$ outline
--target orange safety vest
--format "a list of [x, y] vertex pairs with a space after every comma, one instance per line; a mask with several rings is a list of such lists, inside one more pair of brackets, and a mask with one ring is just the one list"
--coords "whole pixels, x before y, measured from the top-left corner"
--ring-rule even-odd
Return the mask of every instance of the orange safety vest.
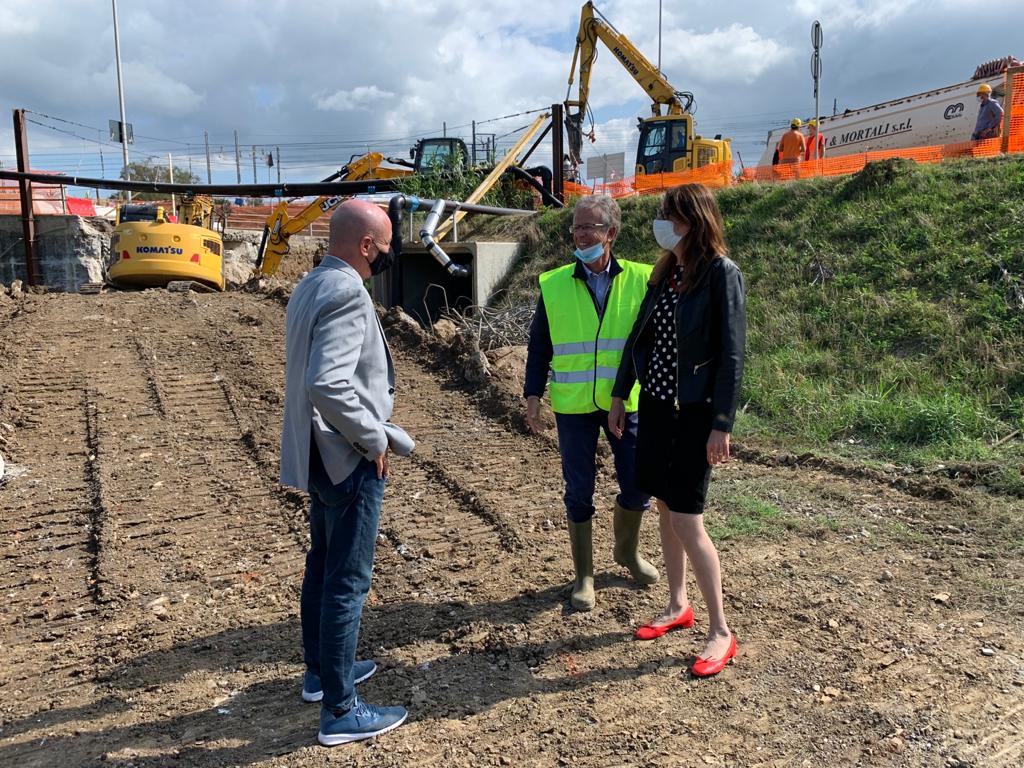
[[817, 140], [818, 144], [818, 159], [821, 159], [825, 157], [825, 144], [823, 135], [819, 133], [812, 140], [809, 136], [805, 140], [806, 148], [804, 158], [805, 161], [809, 161], [814, 159], [814, 141]]

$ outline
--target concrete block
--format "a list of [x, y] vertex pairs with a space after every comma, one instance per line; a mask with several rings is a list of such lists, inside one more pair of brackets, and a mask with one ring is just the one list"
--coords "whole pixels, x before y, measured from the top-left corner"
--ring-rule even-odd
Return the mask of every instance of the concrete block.
[[492, 298], [495, 287], [507, 273], [518, 257], [522, 244], [514, 242], [478, 242], [465, 241], [457, 243], [442, 242], [442, 247], [454, 262], [472, 267], [469, 277], [452, 277], [421, 244], [415, 243], [404, 244], [400, 266], [372, 279], [371, 291], [374, 300], [386, 307], [398, 306], [425, 325], [436, 319], [445, 309], [463, 311], [471, 306], [486, 306]]
[[[110, 253], [109, 244], [111, 224], [103, 219], [72, 216], [38, 216], [36, 220], [36, 251], [43, 285], [53, 290], [76, 292], [83, 283], [102, 282]], [[0, 282], [10, 282], [16, 279], [27, 280], [21, 217], [16, 215], [0, 215]]]

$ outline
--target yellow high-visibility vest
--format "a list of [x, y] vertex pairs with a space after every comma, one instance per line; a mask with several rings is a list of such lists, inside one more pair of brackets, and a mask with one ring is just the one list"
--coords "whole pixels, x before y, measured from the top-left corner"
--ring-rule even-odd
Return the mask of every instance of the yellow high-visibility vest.
[[[539, 280], [553, 347], [551, 367], [550, 394], [552, 409], [555, 413], [576, 414], [610, 409], [611, 393], [625, 345], [646, 292], [653, 266], [623, 260], [617, 262], [623, 270], [612, 278], [602, 318], [598, 316], [594, 301], [585, 281], [574, 278], [575, 262], [541, 274]], [[640, 386], [636, 383], [625, 403], [626, 412], [636, 412]]]

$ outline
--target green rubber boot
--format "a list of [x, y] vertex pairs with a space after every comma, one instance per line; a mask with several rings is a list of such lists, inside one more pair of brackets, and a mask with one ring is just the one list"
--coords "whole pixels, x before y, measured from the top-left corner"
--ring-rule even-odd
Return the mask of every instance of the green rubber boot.
[[595, 603], [593, 572], [592, 520], [577, 524], [568, 519], [568, 527], [575, 573], [575, 578], [570, 603], [576, 610], [587, 611], [593, 610]]
[[656, 567], [639, 555], [638, 549], [640, 528], [644, 512], [625, 509], [616, 503], [614, 510], [613, 525], [615, 544], [613, 553], [615, 562], [628, 569], [633, 578], [640, 584], [647, 585], [657, 582], [659, 578], [659, 573]]

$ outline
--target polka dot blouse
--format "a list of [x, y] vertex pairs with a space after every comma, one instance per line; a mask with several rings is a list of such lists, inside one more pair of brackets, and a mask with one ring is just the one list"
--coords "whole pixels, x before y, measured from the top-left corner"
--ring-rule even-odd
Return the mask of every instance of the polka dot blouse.
[[675, 326], [675, 310], [680, 294], [675, 288], [682, 280], [682, 265], [676, 267], [674, 273], [663, 290], [651, 319], [654, 335], [654, 343], [648, 371], [646, 386], [648, 393], [662, 400], [674, 402], [676, 398], [677, 378], [677, 336]]

